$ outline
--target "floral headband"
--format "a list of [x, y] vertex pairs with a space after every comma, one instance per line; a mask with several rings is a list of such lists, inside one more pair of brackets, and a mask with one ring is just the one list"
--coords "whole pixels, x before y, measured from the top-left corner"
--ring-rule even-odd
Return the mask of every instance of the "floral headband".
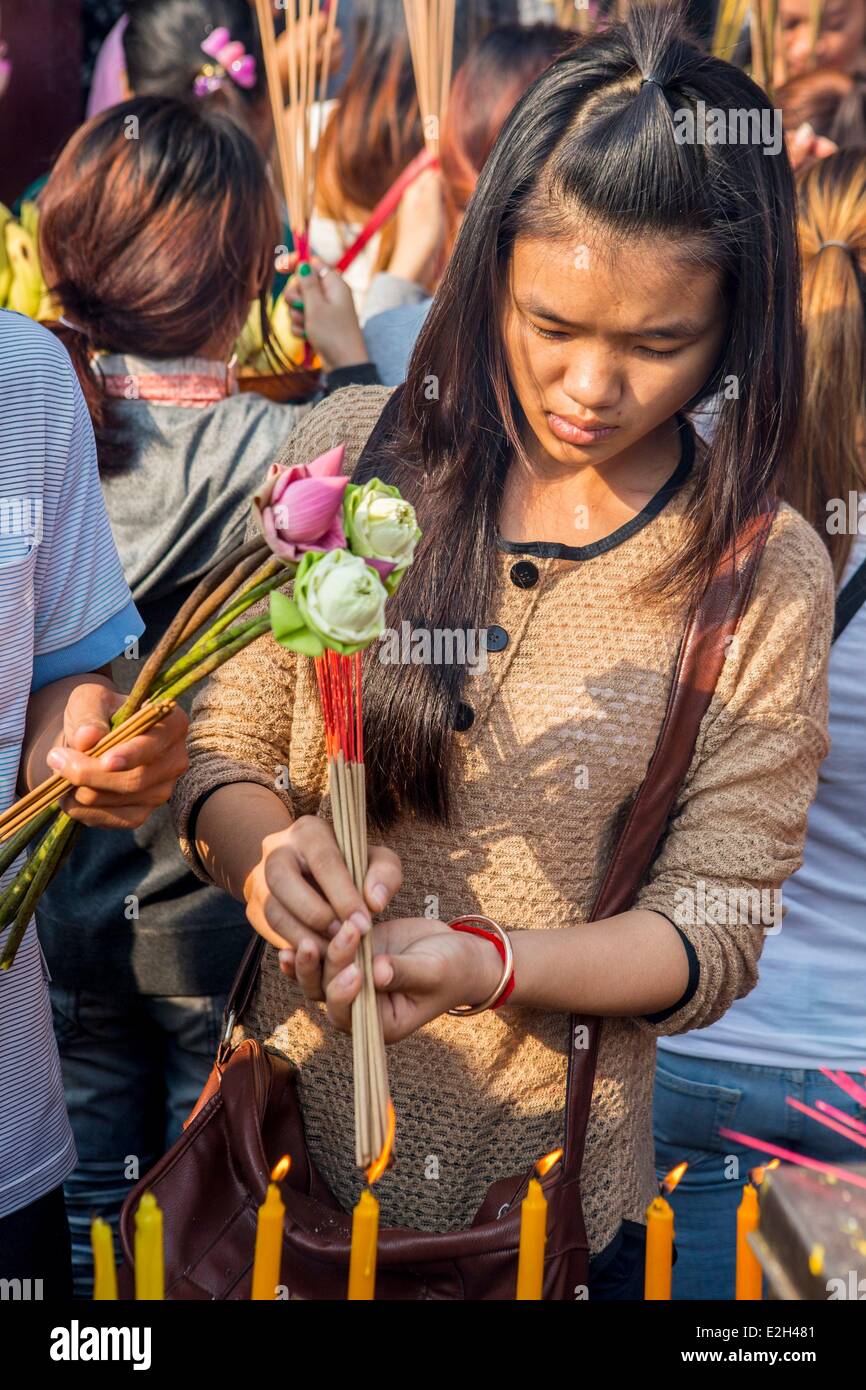
[[203, 52], [214, 61], [204, 63], [194, 81], [193, 89], [196, 96], [203, 97], [218, 89], [228, 77], [245, 90], [256, 86], [257, 77], [255, 56], [247, 53], [242, 42], [233, 40], [227, 27], [222, 26], [213, 30], [200, 45]]

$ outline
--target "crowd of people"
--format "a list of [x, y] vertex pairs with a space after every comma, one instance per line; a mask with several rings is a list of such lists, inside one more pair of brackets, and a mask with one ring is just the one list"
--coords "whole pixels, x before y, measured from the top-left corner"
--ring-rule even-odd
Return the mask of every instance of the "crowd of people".
[[[453, 78], [438, 156], [343, 276], [333, 267], [424, 142], [405, 18], [396, 0], [342, 2], [331, 95], [311, 113], [317, 159], [309, 273], [301, 274], [279, 185], [260, 36], [249, 0], [132, 0], [99, 55], [86, 120], [25, 197], [39, 208], [39, 263], [57, 315], [41, 323], [0, 311], [0, 499], [38, 499], [39, 528], [0, 527], [0, 811], [56, 771], [73, 784], [64, 806], [84, 829], [36, 911], [12, 970], [0, 975], [0, 1277], [45, 1279], [48, 1296], [92, 1295], [91, 1216], [117, 1223], [128, 1190], [176, 1140], [206, 1081], [223, 1031], [224, 1002], [252, 932], [269, 944], [236, 1037], [254, 1036], [297, 1066], [308, 1150], [343, 1208], [357, 1200], [350, 1030], [361, 937], [372, 930], [399, 1138], [399, 1159], [378, 1185], [383, 1224], [441, 1233], [470, 1225], [489, 1187], [562, 1144], [571, 1015], [604, 1019], [580, 1182], [593, 1299], [642, 1299], [646, 1208], [667, 1170], [689, 1162], [676, 1196], [675, 1299], [733, 1297], [737, 1203], [760, 1154], [721, 1135], [727, 1126], [842, 1164], [854, 1157], [847, 1137], [812, 1126], [786, 1100], [826, 1101], [862, 1123], [866, 1111], [822, 1072], [865, 1069], [866, 769], [859, 693], [866, 655], [866, 434], [866, 0], [827, 0], [816, 32], [811, 0], [782, 0], [772, 96], [707, 48], [707, 15], [636, 4], [624, 24], [592, 6], [592, 33], [558, 28], [553, 5], [458, 0]], [[100, 759], [89, 754], [185, 598], [220, 558], [255, 532], [249, 503], [272, 463], [304, 464], [343, 443], [346, 471], [396, 484], [415, 507], [424, 538], [386, 621], [485, 634], [484, 670], [365, 660], [364, 711], [372, 856], [362, 894], [340, 860], [328, 814], [322, 721], [311, 664], [265, 636], [220, 668], [164, 722]], [[593, 921], [593, 905], [624, 817], [645, 776], [664, 721], [687, 616], [769, 493], [779, 500], [746, 611], [729, 651], [659, 849], [630, 908]], [[266, 328], [274, 296], [286, 297], [293, 333], [315, 353], [322, 372], [299, 370], [273, 343], [269, 389], [238, 390], [237, 347], [251, 316]], [[699, 102], [718, 112], [782, 112], [783, 145], [675, 139], [674, 113]], [[515, 983], [505, 1006], [462, 1019], [448, 1011], [489, 998], [502, 968], [488, 941], [447, 926], [464, 913], [484, 914], [512, 933]], [[254, 81], [203, 83], [203, 40], [221, 25], [251, 58]]]

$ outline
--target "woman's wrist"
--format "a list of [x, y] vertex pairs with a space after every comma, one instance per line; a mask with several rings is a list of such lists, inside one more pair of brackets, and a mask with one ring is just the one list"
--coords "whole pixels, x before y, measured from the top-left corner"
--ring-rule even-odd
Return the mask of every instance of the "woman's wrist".
[[493, 940], [489, 937], [460, 932], [458, 935], [463, 947], [458, 983], [459, 999], [455, 999], [455, 1005], [464, 1004], [476, 1007], [492, 995], [502, 979], [503, 969], [502, 957]]
[[200, 805], [192, 832], [199, 861], [211, 880], [239, 902], [246, 903], [251, 876], [261, 860], [264, 840], [270, 835], [284, 831], [292, 825], [293, 818], [276, 792], [258, 782], [235, 782], [216, 787]]

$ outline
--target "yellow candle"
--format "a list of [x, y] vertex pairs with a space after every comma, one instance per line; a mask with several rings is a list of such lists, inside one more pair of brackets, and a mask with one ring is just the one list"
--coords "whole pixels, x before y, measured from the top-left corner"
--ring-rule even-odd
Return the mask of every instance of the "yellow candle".
[[521, 1218], [520, 1241], [516, 1299], [520, 1301], [537, 1300], [542, 1299], [547, 1220], [547, 1202], [539, 1182], [534, 1177], [529, 1181], [527, 1194], [521, 1205]]
[[374, 1299], [379, 1218], [379, 1204], [369, 1189], [364, 1189], [354, 1210], [353, 1217], [348, 1293], [348, 1300], [370, 1300]]
[[748, 1241], [747, 1236], [758, 1228], [759, 1216], [758, 1196], [756, 1187], [748, 1182], [743, 1189], [742, 1200], [737, 1212], [737, 1244], [735, 1296], [736, 1300], [760, 1300], [762, 1296], [762, 1273], [761, 1266]]
[[164, 1300], [164, 1288], [163, 1216], [152, 1192], [145, 1192], [140, 1200], [135, 1217], [135, 1228], [134, 1247], [136, 1300]]
[[94, 1262], [94, 1276], [93, 1297], [95, 1301], [118, 1300], [118, 1288], [111, 1227], [103, 1218], [96, 1217], [91, 1224], [91, 1240]]
[[671, 1300], [673, 1242], [674, 1236], [673, 1209], [661, 1194], [653, 1200], [647, 1209], [647, 1227], [644, 1299], [648, 1301]]
[[276, 1298], [276, 1290], [280, 1281], [285, 1209], [277, 1184], [272, 1182], [268, 1185], [265, 1202], [259, 1207], [253, 1271], [251, 1300], [272, 1301]]

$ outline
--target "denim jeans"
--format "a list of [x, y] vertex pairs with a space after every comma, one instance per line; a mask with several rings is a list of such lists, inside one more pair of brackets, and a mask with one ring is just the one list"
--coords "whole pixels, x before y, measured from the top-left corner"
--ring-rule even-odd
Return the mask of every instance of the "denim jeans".
[[72, 1260], [76, 1296], [90, 1298], [92, 1289], [91, 1218], [97, 1213], [110, 1222], [116, 1236], [120, 1208], [132, 1186], [178, 1138], [183, 1124], [198, 1097], [210, 1071], [218, 1045], [224, 999], [217, 997], [116, 996], [67, 989], [51, 984], [50, 990], [65, 1093], [78, 1154], [78, 1166], [64, 1187], [72, 1241]]
[[767, 1156], [722, 1137], [719, 1128], [733, 1129], [831, 1163], [857, 1162], [863, 1153], [854, 1144], [785, 1103], [788, 1095], [814, 1107], [816, 1100], [825, 1100], [856, 1119], [866, 1121], [866, 1108], [850, 1098], [817, 1070], [783, 1069], [684, 1056], [659, 1050], [655, 1083], [654, 1120], [657, 1170], [660, 1178], [682, 1160], [690, 1165], [672, 1196], [678, 1257], [673, 1278], [674, 1300], [732, 1300], [735, 1293], [736, 1213], [750, 1169], [768, 1161]]

